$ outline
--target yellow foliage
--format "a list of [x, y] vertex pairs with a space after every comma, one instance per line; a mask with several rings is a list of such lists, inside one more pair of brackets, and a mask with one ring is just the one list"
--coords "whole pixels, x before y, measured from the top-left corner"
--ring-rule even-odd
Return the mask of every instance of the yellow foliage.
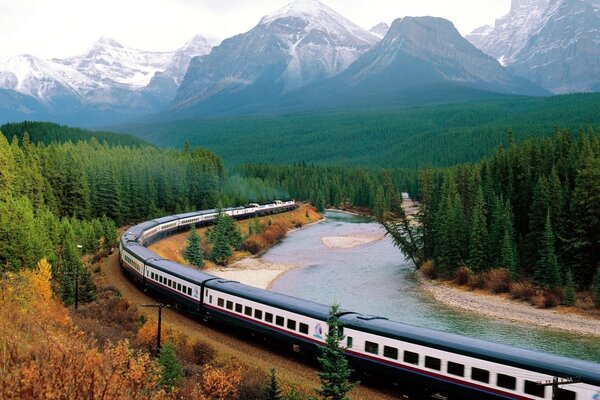
[[241, 370], [239, 367], [235, 367], [228, 371], [224, 369], [220, 369], [209, 366], [207, 366], [204, 371], [201, 384], [204, 395], [208, 398], [214, 400], [228, 400], [235, 399], [238, 393], [238, 389], [241, 382]]

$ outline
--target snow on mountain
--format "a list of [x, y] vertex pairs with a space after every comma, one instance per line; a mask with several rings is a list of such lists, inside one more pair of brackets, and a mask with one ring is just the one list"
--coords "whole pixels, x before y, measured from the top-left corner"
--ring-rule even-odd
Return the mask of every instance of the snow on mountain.
[[385, 36], [390, 28], [388, 24], [384, 22], [381, 22], [370, 29], [370, 32], [381, 38], [385, 37]]
[[215, 95], [226, 96], [229, 100], [222, 100], [223, 107], [228, 107], [275, 96], [304, 86], [312, 82], [335, 75], [344, 70], [362, 54], [379, 40], [376, 36], [354, 24], [330, 8], [316, 0], [298, 0], [261, 19], [258, 25], [248, 32], [225, 40], [207, 56], [194, 58], [179, 89], [174, 103], [175, 107], [188, 107], [206, 100]]
[[465, 38], [484, 52], [501, 61], [503, 65], [510, 64], [510, 60], [514, 54], [522, 48], [533, 33], [538, 30], [544, 21], [544, 13], [550, 4], [550, 0], [512, 0], [510, 13], [496, 20], [494, 27], [489, 26], [484, 26], [477, 29], [470, 34]]
[[554, 0], [544, 14], [542, 26], [530, 36], [528, 40], [520, 50], [513, 55], [509, 61], [509, 66], [512, 71], [533, 81], [558, 94], [576, 92], [600, 91], [600, 0]]
[[101, 85], [81, 73], [64, 65], [50, 61], [46, 61], [32, 55], [19, 55], [12, 58], [0, 65], [0, 88], [7, 89], [47, 102], [57, 96], [79, 96]]

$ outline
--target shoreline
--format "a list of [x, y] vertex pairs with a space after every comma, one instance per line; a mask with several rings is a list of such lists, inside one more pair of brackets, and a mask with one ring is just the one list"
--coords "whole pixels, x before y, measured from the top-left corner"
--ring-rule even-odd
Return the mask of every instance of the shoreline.
[[421, 289], [432, 296], [436, 301], [449, 307], [499, 320], [504, 320], [522, 324], [531, 324], [551, 329], [575, 333], [591, 337], [600, 338], [600, 319], [595, 318], [572, 312], [564, 308], [548, 309], [538, 309], [531, 306], [502, 296], [476, 292], [468, 292], [454, 287], [446, 283], [427, 279], [416, 271], [415, 276]]

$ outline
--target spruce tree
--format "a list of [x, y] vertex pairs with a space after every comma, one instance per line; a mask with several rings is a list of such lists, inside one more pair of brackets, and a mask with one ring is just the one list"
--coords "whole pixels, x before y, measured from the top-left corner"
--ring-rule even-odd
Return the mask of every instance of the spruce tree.
[[326, 337], [326, 345], [322, 349], [321, 355], [318, 359], [321, 365], [321, 372], [318, 374], [321, 382], [321, 388], [316, 390], [322, 399], [341, 400], [348, 400], [347, 395], [356, 384], [350, 384], [348, 380], [352, 371], [348, 366], [348, 362], [344, 355], [344, 349], [341, 344], [344, 338], [342, 331], [342, 326], [338, 318], [339, 308], [339, 304], [332, 304], [330, 311], [330, 316], [328, 320], [328, 333]]
[[480, 187], [475, 198], [471, 224], [470, 243], [468, 265], [472, 270], [478, 272], [487, 269], [488, 251], [488, 236], [487, 223], [485, 213], [485, 207], [483, 191]]
[[261, 395], [261, 400], [280, 400], [283, 398], [282, 395], [281, 390], [277, 381], [275, 368], [270, 369], [270, 378], [268, 383], [263, 389]]
[[188, 244], [183, 254], [185, 259], [192, 265], [197, 267], [201, 267], [204, 265], [204, 261], [202, 253], [200, 246], [200, 237], [195, 227], [192, 227], [188, 236]]
[[596, 306], [600, 307], [600, 265], [599, 265], [594, 275], [592, 283], [593, 299]]
[[564, 297], [561, 303], [568, 306], [574, 305], [576, 301], [577, 297], [576, 286], [574, 281], [573, 274], [569, 268], [565, 276], [565, 280]]
[[501, 243], [499, 263], [498, 264], [499, 267], [505, 268], [510, 272], [512, 279], [517, 279], [518, 275], [516, 257], [516, 251], [512, 234], [510, 227], [506, 227], [504, 233], [503, 238]]
[[554, 248], [554, 236], [550, 219], [550, 213], [548, 212], [547, 214], [544, 233], [540, 245], [538, 260], [534, 275], [535, 282], [539, 285], [545, 285], [552, 289], [557, 289], [562, 286], [561, 279], [561, 274]]
[[315, 200], [315, 206], [318, 212], [321, 213], [325, 211], [326, 204], [325, 203], [325, 199], [321, 190], [319, 190], [317, 194], [317, 196]]
[[183, 378], [183, 370], [177, 358], [173, 344], [168, 340], [161, 348], [158, 363], [161, 369], [161, 376], [159, 382], [159, 384], [169, 392], [181, 382]]

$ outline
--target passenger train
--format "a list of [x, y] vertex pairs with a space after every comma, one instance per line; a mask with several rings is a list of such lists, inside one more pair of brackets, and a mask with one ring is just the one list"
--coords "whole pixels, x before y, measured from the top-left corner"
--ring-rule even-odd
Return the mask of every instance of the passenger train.
[[[353, 366], [397, 381], [418, 382], [429, 388], [434, 388], [450, 398], [463, 399], [523, 399], [600, 400], [600, 364], [567, 358], [480, 340], [391, 321], [385, 318], [343, 310], [338, 316], [342, 324], [347, 357]], [[145, 246], [171, 233], [213, 222], [217, 216], [218, 210], [207, 210], [165, 217], [142, 223], [127, 230], [120, 239], [120, 254], [121, 266], [135, 282], [166, 297], [180, 307], [206, 317], [241, 326], [259, 334], [277, 338], [305, 351], [316, 351], [325, 344], [328, 328], [329, 307], [324, 305], [222, 279], [206, 273], [162, 258], [149, 250]], [[293, 199], [221, 210], [226, 214], [238, 219], [287, 211], [297, 207]], [[553, 381], [558, 383], [555, 387], [546, 384]]]

